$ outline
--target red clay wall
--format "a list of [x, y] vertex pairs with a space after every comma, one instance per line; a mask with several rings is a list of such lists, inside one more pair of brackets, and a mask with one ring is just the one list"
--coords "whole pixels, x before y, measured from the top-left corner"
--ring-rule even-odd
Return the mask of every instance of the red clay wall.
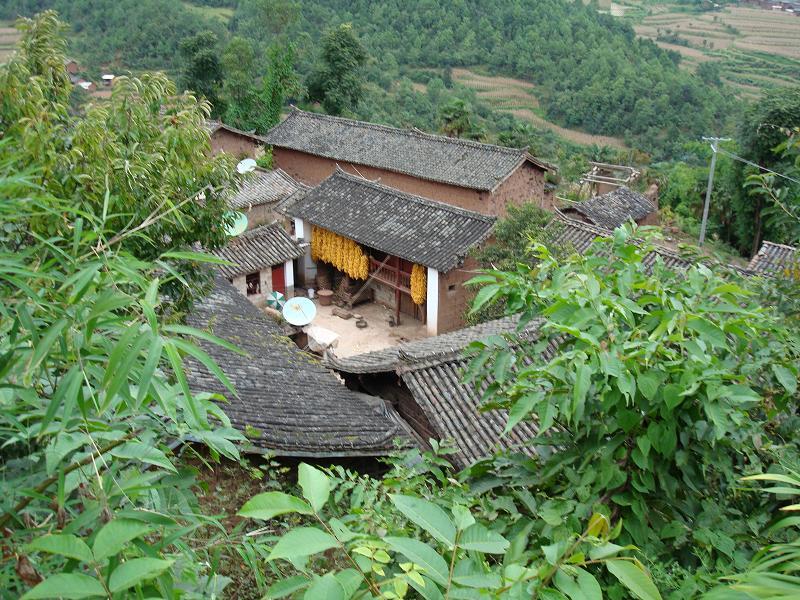
[[493, 216], [505, 216], [507, 212], [506, 203], [511, 202], [518, 205], [531, 200], [544, 208], [552, 209], [551, 195], [546, 195], [544, 191], [544, 172], [530, 163], [525, 163], [506, 180], [493, 194], [420, 179], [411, 176], [365, 166], [336, 161], [288, 149], [273, 147], [274, 166], [281, 168], [293, 177], [308, 185], [315, 186], [333, 173], [337, 165], [345, 171], [372, 180], [380, 179], [380, 183], [410, 193], [437, 200], [469, 210]]
[[439, 309], [437, 323], [437, 333], [441, 334], [465, 327], [466, 323], [464, 318], [469, 302], [475, 293], [464, 287], [464, 283], [476, 275], [476, 271], [480, 268], [477, 262], [471, 258], [467, 258], [463, 266], [446, 273], [439, 273]]
[[237, 159], [250, 158], [256, 158], [263, 153], [263, 147], [251, 138], [228, 131], [224, 129], [219, 129], [211, 135], [211, 141], [212, 153], [216, 154], [223, 151], [231, 155]]
[[485, 214], [490, 214], [501, 218], [507, 216], [507, 205], [520, 205], [527, 202], [533, 202], [542, 209], [553, 210], [553, 195], [545, 192], [545, 172], [527, 161], [502, 183], [488, 199], [489, 205], [489, 211]]

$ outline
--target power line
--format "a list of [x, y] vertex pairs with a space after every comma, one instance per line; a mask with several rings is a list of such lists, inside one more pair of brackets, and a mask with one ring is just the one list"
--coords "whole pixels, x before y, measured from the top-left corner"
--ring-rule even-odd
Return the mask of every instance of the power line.
[[776, 172], [764, 167], [728, 151], [720, 148], [718, 151], [734, 159], [769, 173], [785, 179], [797, 184], [800, 184], [800, 180], [791, 177], [787, 175]]

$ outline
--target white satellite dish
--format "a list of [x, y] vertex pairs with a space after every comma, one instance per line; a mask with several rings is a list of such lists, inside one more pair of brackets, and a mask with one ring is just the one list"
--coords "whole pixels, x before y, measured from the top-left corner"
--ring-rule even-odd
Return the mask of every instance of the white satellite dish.
[[247, 230], [248, 224], [248, 219], [246, 214], [236, 211], [230, 211], [224, 216], [233, 218], [233, 224], [226, 226], [226, 232], [229, 236], [234, 237], [240, 235]]
[[257, 166], [257, 164], [255, 160], [251, 158], [246, 158], [239, 162], [236, 167], [239, 174], [245, 174], [254, 171]]
[[303, 297], [296, 297], [285, 302], [282, 313], [286, 321], [291, 324], [297, 326], [304, 326], [309, 324], [314, 318], [316, 314], [316, 307], [310, 299]]

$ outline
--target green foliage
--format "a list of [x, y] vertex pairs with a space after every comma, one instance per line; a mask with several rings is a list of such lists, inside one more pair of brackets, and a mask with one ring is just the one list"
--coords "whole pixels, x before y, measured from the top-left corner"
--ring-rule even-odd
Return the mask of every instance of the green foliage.
[[184, 63], [180, 83], [181, 87], [192, 91], [208, 101], [211, 105], [213, 115], [218, 116], [225, 112], [225, 107], [219, 95], [223, 80], [223, 71], [219, 56], [219, 37], [212, 31], [203, 31], [193, 36], [182, 39], [179, 47]]
[[[457, 482], [440, 469], [447, 463], [432, 453], [420, 460], [418, 452], [398, 459], [392, 471], [380, 482], [338, 469], [328, 473], [301, 463], [298, 476], [304, 499], [275, 493], [260, 494], [246, 503], [238, 515], [263, 520], [288, 513], [293, 506], [298, 515], [312, 515], [313, 526], [294, 526], [281, 536], [268, 554], [267, 563], [287, 561], [298, 575], [283, 575], [267, 592], [266, 598], [296, 597], [349, 599], [368, 596], [392, 599], [411, 597], [434, 598], [603, 598], [599, 578], [605, 578], [608, 589], [628, 589], [634, 597], [650, 600], [662, 598], [641, 562], [629, 554], [632, 549], [611, 543], [620, 533], [603, 514], [593, 514], [581, 534], [570, 535], [547, 544], [531, 535], [535, 521], [518, 511], [511, 495], [489, 493], [482, 499], [463, 482]], [[425, 474], [436, 477], [436, 487], [430, 488], [419, 479]], [[492, 501], [504, 507], [503, 518], [489, 508]], [[408, 469], [409, 459], [415, 460], [416, 466]]]
[[455, 98], [440, 108], [439, 113], [441, 132], [452, 137], [460, 137], [477, 140], [482, 140], [485, 136], [485, 132], [474, 124], [473, 121], [471, 108], [461, 99]]
[[[519, 266], [515, 272], [486, 272], [472, 310], [497, 300], [505, 301], [507, 313], [523, 313], [522, 323], [544, 316], [539, 340], [479, 344], [469, 377], [485, 384], [484, 400], [488, 406], [509, 409], [508, 429], [524, 418], [537, 420], [541, 434], [532, 442], [540, 451], [540, 460], [526, 471], [530, 485], [564, 504], [560, 514], [584, 518], [593, 510], [624, 518], [622, 539], [640, 546], [653, 559], [673, 561], [698, 573], [745, 561], [753, 547], [752, 531], [763, 525], [767, 517], [758, 503], [738, 495], [735, 481], [747, 470], [796, 452], [794, 439], [782, 437], [795, 427], [799, 344], [780, 318], [731, 274], [724, 277], [699, 264], [679, 273], [644, 262], [649, 244], [631, 242], [631, 231], [617, 229], [613, 239], [598, 240], [586, 256], [572, 255], [559, 262], [544, 246], [535, 245], [536, 266]], [[558, 345], [558, 353], [547, 352], [548, 345]]]
[[[713, 590], [704, 596], [704, 600], [722, 600], [727, 598], [764, 600], [768, 599], [800, 597], [800, 529], [800, 518], [792, 515], [800, 508], [800, 504], [796, 503], [779, 508], [786, 516], [781, 516], [767, 529], [767, 534], [773, 542], [760, 550], [743, 572], [727, 576], [723, 580], [725, 584]], [[782, 472], [766, 473], [744, 477], [742, 481], [759, 481], [774, 485], [763, 490], [782, 499], [787, 497], [795, 503], [800, 493], [800, 473], [794, 470], [782, 469]]]
[[313, 102], [321, 102], [326, 111], [330, 114], [338, 115], [347, 110], [352, 110], [357, 106], [363, 95], [363, 76], [362, 69], [367, 59], [367, 52], [355, 34], [351, 24], [344, 24], [326, 32], [321, 41], [321, 51], [317, 63], [307, 82], [309, 100]]
[[[768, 90], [762, 99], [747, 110], [739, 129], [741, 154], [744, 158], [780, 173], [791, 170], [794, 165], [795, 155], [775, 150], [783, 144], [784, 149], [792, 129], [800, 127], [800, 87]], [[733, 209], [735, 233], [737, 237], [737, 246], [743, 253], [754, 254], [758, 249], [762, 240], [787, 241], [782, 218], [770, 219], [770, 211], [764, 212], [767, 207], [774, 206], [774, 202], [767, 192], [752, 194], [746, 183], [749, 176], [759, 174], [759, 170], [738, 162], [733, 177], [738, 192], [733, 197]], [[795, 185], [790, 197], [796, 198], [799, 192]], [[767, 187], [775, 187], [777, 183], [766, 180]], [[763, 190], [764, 186], [758, 186], [756, 190]], [[781, 188], [787, 184], [783, 180]]]
[[161, 0], [10, 0], [0, 4], [0, 18], [12, 20], [20, 15], [29, 17], [46, 9], [55, 9], [72, 27], [70, 34], [70, 49], [74, 56], [93, 72], [99, 72], [100, 66], [128, 69], [152, 69], [176, 71], [181, 61], [179, 47], [181, 40], [208, 29], [221, 36], [225, 30], [217, 20], [205, 18], [188, 8], [181, 2], [165, 2]]
[[[0, 159], [21, 172], [35, 166], [31, 180], [52, 196], [69, 202], [77, 210], [103, 216], [108, 230], [117, 233], [98, 245], [120, 243], [125, 250], [144, 261], [161, 261], [161, 268], [175, 276], [166, 281], [162, 290], [176, 300], [175, 310], [186, 310], [194, 292], [207, 282], [207, 271], [198, 262], [169, 259], [169, 253], [182, 251], [197, 243], [210, 251], [225, 243], [226, 190], [235, 180], [230, 158], [223, 156], [208, 157], [209, 141], [204, 122], [210, 106], [189, 95], [176, 95], [174, 85], [162, 74], [146, 74], [139, 78], [118, 78], [109, 102], [88, 108], [85, 115], [71, 116], [67, 108], [71, 86], [63, 68], [64, 50], [63, 27], [52, 12], [22, 23], [24, 34], [17, 53], [0, 70], [0, 88], [3, 100], [0, 106], [0, 122], [7, 142], [0, 151]], [[34, 221], [36, 234], [71, 236], [69, 226], [53, 218]]]
[[[185, 265], [219, 260], [184, 250], [183, 240], [203, 239], [196, 228], [219, 224], [224, 202], [209, 188], [205, 208], [197, 208], [196, 186], [224, 184], [230, 175], [226, 162], [207, 158], [208, 134], [202, 129], [203, 107], [192, 98], [176, 97], [170, 83], [158, 76], [120, 82], [109, 105], [78, 119], [68, 116], [64, 103], [70, 85], [64, 73], [60, 23], [51, 12], [24, 23], [18, 53], [0, 69], [0, 118], [5, 137], [0, 142], [0, 364], [0, 523], [4, 561], [0, 565], [3, 596], [31, 598], [140, 597], [191, 598], [216, 593], [225, 585], [212, 568], [215, 539], [200, 547], [190, 539], [218, 521], [202, 516], [193, 493], [194, 475], [179, 465], [174, 452], [190, 441], [207, 445], [213, 456], [238, 457], [234, 442], [242, 439], [209, 394], [193, 394], [182, 369], [185, 355], [206, 364], [230, 389], [230, 383], [195, 341], [201, 339], [236, 350], [210, 334], [178, 324], [167, 290], [186, 289]], [[174, 107], [162, 116], [158, 110], [169, 96]]]

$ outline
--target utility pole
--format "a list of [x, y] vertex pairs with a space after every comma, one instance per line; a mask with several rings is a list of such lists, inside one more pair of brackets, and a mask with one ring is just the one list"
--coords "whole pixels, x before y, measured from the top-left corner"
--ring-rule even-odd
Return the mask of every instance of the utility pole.
[[729, 141], [731, 138], [703, 137], [702, 140], [710, 142], [712, 151], [712, 156], [705, 200], [702, 219], [698, 245], [701, 246], [704, 244], [711, 196], [713, 185], [718, 148], [718, 143], [724, 141]]

